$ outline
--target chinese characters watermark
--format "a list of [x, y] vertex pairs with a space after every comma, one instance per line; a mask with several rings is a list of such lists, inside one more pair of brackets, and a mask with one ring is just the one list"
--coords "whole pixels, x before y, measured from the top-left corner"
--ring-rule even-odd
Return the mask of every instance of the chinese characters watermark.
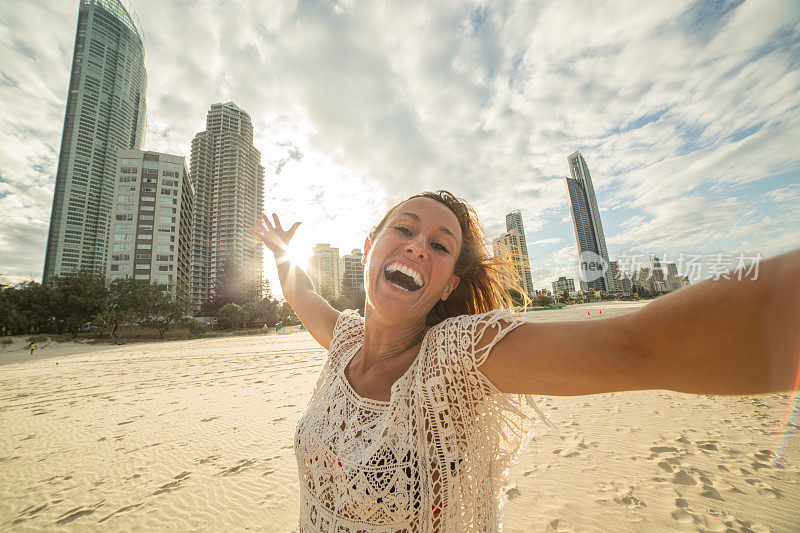
[[706, 279], [719, 280], [758, 280], [760, 261], [764, 258], [759, 251], [754, 254], [733, 254], [717, 253], [704, 255], [700, 254], [681, 253], [675, 258], [667, 254], [645, 256], [641, 255], [620, 255], [616, 262], [615, 279], [627, 279], [633, 282], [662, 283], [670, 284], [702, 281]]

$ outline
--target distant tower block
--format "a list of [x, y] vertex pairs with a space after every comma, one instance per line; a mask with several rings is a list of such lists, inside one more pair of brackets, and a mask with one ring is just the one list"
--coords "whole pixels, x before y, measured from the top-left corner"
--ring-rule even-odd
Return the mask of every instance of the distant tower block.
[[518, 210], [514, 210], [506, 215], [506, 226], [507, 232], [514, 230], [517, 232], [519, 240], [519, 247], [520, 257], [516, 259], [522, 264], [518, 268], [522, 282], [521, 284], [523, 288], [529, 296], [533, 296], [533, 285], [530, 264], [521, 212]]

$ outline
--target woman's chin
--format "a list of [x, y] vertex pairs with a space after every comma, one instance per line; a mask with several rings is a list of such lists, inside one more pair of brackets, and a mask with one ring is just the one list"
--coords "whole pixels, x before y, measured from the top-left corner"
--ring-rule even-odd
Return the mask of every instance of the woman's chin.
[[373, 295], [368, 298], [368, 307], [371, 307], [380, 314], [391, 317], [402, 317], [417, 314], [426, 314], [431, 309], [425, 310], [425, 313], [420, 313], [421, 301], [420, 302], [421, 291], [405, 291], [390, 286], [386, 282], [384, 289]]

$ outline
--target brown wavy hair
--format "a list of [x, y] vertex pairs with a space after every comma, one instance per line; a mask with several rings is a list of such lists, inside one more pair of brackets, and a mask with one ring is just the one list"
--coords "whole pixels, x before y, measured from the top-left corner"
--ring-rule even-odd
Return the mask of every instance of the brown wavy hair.
[[528, 300], [519, 284], [514, 267], [519, 258], [496, 258], [489, 255], [489, 241], [473, 207], [468, 203], [445, 190], [429, 191], [414, 195], [394, 205], [384, 216], [377, 226], [373, 227], [368, 236], [372, 242], [383, 229], [390, 215], [396, 207], [413, 198], [430, 198], [448, 207], [458, 220], [462, 233], [462, 243], [460, 252], [454, 266], [454, 273], [461, 279], [446, 301], [439, 300], [428, 314], [426, 320], [426, 325], [432, 326], [450, 317], [466, 314], [477, 314], [496, 309], [512, 307], [514, 303], [510, 291], [516, 291], [525, 298], [524, 304], [528, 305]]

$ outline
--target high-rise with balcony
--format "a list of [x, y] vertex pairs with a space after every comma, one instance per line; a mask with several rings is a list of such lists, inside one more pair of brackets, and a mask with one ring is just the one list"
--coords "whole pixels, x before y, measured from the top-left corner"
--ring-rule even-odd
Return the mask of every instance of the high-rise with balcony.
[[514, 210], [506, 215], [506, 226], [507, 232], [515, 230], [518, 236], [520, 257], [517, 259], [518, 263], [517, 268], [520, 273], [520, 277], [522, 281], [521, 285], [530, 297], [533, 295], [533, 289], [532, 276], [531, 272], [524, 227], [520, 210]]
[[134, 11], [119, 0], [80, 0], [77, 28], [49, 229], [42, 282], [48, 282], [53, 276], [81, 270], [91, 271], [100, 274], [104, 273], [109, 234], [110, 214], [113, 203], [118, 149], [141, 149], [144, 143], [146, 116], [146, 92], [147, 78], [144, 63], [144, 37]]
[[110, 239], [107, 262], [106, 279], [109, 283], [118, 278], [129, 277], [157, 284], [162, 291], [169, 292], [177, 301], [186, 302], [189, 298], [192, 210], [194, 192], [185, 163], [185, 158], [181, 156], [137, 150], [121, 150], [119, 154], [114, 205], [111, 215]]
[[[580, 280], [582, 291], [599, 290], [607, 292], [615, 290], [616, 286], [608, 265], [609, 260], [598, 207], [593, 185], [587, 164], [580, 152], [576, 151], [567, 158], [572, 177], [565, 177], [565, 182], [576, 238], [578, 254], [582, 270]], [[591, 263], [587, 265], [587, 256], [597, 260], [588, 259]]]
[[[533, 292], [526, 287], [525, 275], [523, 265], [521, 258], [523, 258], [521, 237], [516, 229], [513, 228], [492, 241], [493, 255], [500, 260], [510, 264], [512, 266], [514, 274], [514, 281], [528, 296]], [[513, 286], [507, 287], [518, 292], [518, 288]]]
[[260, 163], [261, 154], [253, 145], [253, 126], [249, 114], [231, 102], [212, 104], [207, 116], [206, 129], [194, 137], [191, 148], [191, 172], [195, 193], [192, 265], [192, 301], [196, 308], [213, 297], [215, 284], [229, 263], [235, 263], [237, 270], [241, 272], [241, 286], [252, 292], [262, 283], [262, 244], [247, 231], [262, 214], [265, 169]]
[[342, 256], [340, 260], [339, 272], [341, 277], [341, 289], [356, 292], [364, 292], [365, 288], [364, 277], [364, 266], [362, 263], [363, 255], [361, 249], [353, 249], [349, 255]]

